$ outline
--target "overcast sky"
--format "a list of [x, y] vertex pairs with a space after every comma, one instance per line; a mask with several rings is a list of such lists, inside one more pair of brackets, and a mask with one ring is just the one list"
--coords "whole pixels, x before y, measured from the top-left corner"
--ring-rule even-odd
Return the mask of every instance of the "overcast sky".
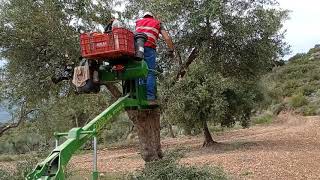
[[286, 41], [291, 45], [292, 55], [302, 52], [306, 52], [316, 44], [320, 44], [320, 0], [278, 0], [280, 3], [280, 7], [282, 8], [291, 10], [290, 18], [285, 24], [285, 29], [287, 29]]

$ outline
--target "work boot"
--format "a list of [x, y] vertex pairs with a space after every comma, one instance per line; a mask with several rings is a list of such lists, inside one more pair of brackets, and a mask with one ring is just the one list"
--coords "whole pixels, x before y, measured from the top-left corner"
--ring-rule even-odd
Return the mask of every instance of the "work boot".
[[157, 100], [156, 100], [148, 100], [148, 105], [152, 107], [160, 106], [159, 105]]

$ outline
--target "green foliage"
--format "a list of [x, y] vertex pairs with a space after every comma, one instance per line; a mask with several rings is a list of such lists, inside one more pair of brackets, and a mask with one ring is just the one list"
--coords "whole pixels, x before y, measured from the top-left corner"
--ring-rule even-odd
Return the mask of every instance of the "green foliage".
[[133, 175], [128, 179], [137, 180], [193, 180], [221, 180], [228, 179], [224, 172], [219, 168], [213, 168], [205, 167], [199, 168], [191, 166], [186, 166], [178, 164], [177, 162], [183, 155], [178, 152], [172, 152], [167, 155], [161, 160], [149, 163], [148, 163], [143, 171], [137, 174]]
[[289, 101], [289, 106], [293, 108], [297, 108], [305, 105], [309, 103], [308, 102], [305, 96], [301, 93], [300, 94], [294, 95]]
[[232, 78], [225, 78], [220, 74], [210, 72], [205, 65], [194, 64], [196, 65], [191, 66], [187, 76], [176, 84], [176, 85], [167, 93], [173, 95], [166, 99], [169, 99], [165, 102], [166, 106], [164, 117], [174, 123], [184, 128], [187, 132], [193, 129], [202, 128], [202, 121], [209, 121], [213, 124], [220, 124], [223, 126], [232, 127], [236, 121], [240, 121], [243, 127], [248, 127], [250, 123], [250, 118], [252, 110], [258, 102], [262, 101], [263, 97], [257, 84], [249, 82], [239, 82]]
[[[319, 82], [320, 76], [320, 69], [318, 68], [320, 65], [320, 61], [309, 59], [313, 55], [311, 54], [320, 51], [316, 48], [312, 48], [307, 54], [298, 54], [289, 59], [289, 62], [284, 66], [276, 68], [262, 80], [267, 91], [267, 95], [271, 100], [271, 104], [279, 104], [280, 109], [284, 109], [289, 108], [295, 110], [295, 111], [304, 115], [316, 115], [320, 113], [319, 109], [320, 109], [319, 103], [320, 101], [319, 90], [320, 86]], [[272, 109], [274, 105], [272, 105], [271, 108]]]
[[278, 103], [280, 104], [271, 105], [270, 109], [271, 109], [273, 115], [279, 115], [280, 113], [286, 109], [286, 104], [284, 103]]
[[108, 173], [103, 176], [99, 178], [102, 180], [122, 180], [126, 179], [126, 176], [122, 174], [116, 173]]
[[33, 127], [29, 127], [23, 126], [18, 129], [10, 134], [3, 136], [0, 140], [0, 153], [3, 154], [22, 154], [29, 153], [33, 151], [40, 151], [45, 149], [46, 147], [45, 139], [40, 135], [38, 130]]
[[272, 123], [273, 119], [274, 119], [274, 115], [272, 113], [268, 112], [265, 112], [253, 118], [253, 124], [268, 124]]
[[225, 1], [217, 0], [198, 1], [194, 0], [167, 0], [153, 1], [131, 0], [126, 9], [128, 17], [136, 17], [139, 11], [152, 11], [158, 19], [162, 20], [173, 37], [177, 50], [180, 54], [182, 63], [187, 59], [189, 53], [196, 49], [198, 54], [184, 79], [172, 86], [172, 80], [177, 68], [172, 62], [168, 62], [168, 58], [160, 57], [160, 64], [165, 68], [166, 78], [162, 78], [160, 94], [162, 98], [163, 112], [165, 119], [184, 128], [188, 133], [195, 129], [202, 129], [203, 121], [210, 121], [214, 124], [219, 124], [230, 127], [234, 125], [236, 121], [240, 121], [243, 126], [247, 127], [250, 123], [251, 110], [262, 100], [263, 94], [257, 82], [261, 75], [271, 70], [277, 59], [287, 52], [287, 47], [283, 40], [283, 35], [281, 31], [283, 21], [287, 19], [287, 11], [279, 10], [276, 6], [276, 2], [272, 0], [262, 1], [229, 0]]
[[275, 99], [279, 99], [293, 96], [293, 95], [301, 93], [306, 96], [309, 96], [317, 91], [320, 87], [319, 82], [318, 84], [320, 69], [319, 70], [320, 61], [311, 61], [306, 58], [298, 59], [294, 61], [290, 61], [287, 65], [277, 68], [264, 79], [265, 84], [267, 89], [269, 89], [270, 96]]
[[310, 49], [308, 52], [308, 55], [312, 55], [314, 53], [319, 52], [320, 48], [319, 49], [319, 44], [315, 45], [315, 47]]
[[126, 115], [125, 112], [118, 117], [116, 119], [114, 122], [107, 125], [106, 128], [102, 134], [103, 141], [107, 144], [119, 142], [121, 140], [126, 140], [127, 137], [132, 130], [133, 126], [133, 124]]
[[[194, 72], [195, 78], [188, 76], [179, 82], [175, 87], [171, 89], [171, 92], [174, 96], [169, 100], [166, 113], [165, 115], [170, 117], [173, 122], [181, 123], [188, 122], [192, 126], [199, 124], [199, 120], [207, 121], [215, 118], [220, 120], [224, 113], [223, 109], [227, 106], [225, 105], [223, 94], [222, 96], [223, 91], [227, 85], [226, 80], [223, 80], [222, 75], [213, 76], [208, 73], [198, 73], [201, 67], [193, 67], [193, 69], [188, 73], [193, 74]], [[225, 81], [226, 83], [221, 83], [219, 82]], [[173, 93], [178, 92], [180, 93]]]
[[298, 107], [297, 112], [303, 113], [301, 114], [305, 116], [310, 116], [319, 115], [319, 112], [317, 112], [319, 108], [320, 107], [317, 107], [313, 105], [308, 105], [306, 106], [301, 107], [303, 108], [299, 108]]
[[293, 62], [294, 61], [303, 59], [307, 57], [307, 54], [303, 53], [298, 53], [292, 57], [288, 59], [289, 62]]
[[[0, 57], [7, 61], [5, 67], [1, 68], [0, 91], [0, 102], [5, 100], [14, 113], [15, 121], [21, 119], [25, 122], [33, 121], [32, 125], [36, 127], [37, 132], [44, 137], [47, 144], [49, 144], [54, 131], [67, 131], [72, 127], [81, 126], [91, 119], [108, 106], [108, 96], [104, 95], [93, 95], [75, 96], [73, 88], [70, 83], [61, 83], [57, 86], [51, 82], [51, 77], [57, 68], [68, 63], [78, 63], [80, 54], [79, 41], [79, 30], [89, 31], [96, 28], [100, 23], [104, 23], [111, 15], [111, 9], [105, 1], [98, 0], [94, 2], [90, 0], [74, 1], [62, 1], [50, 0], [46, 1], [36, 0], [10, 0], [6, 1], [1, 1], [0, 10]], [[27, 137], [33, 133], [24, 135]]]

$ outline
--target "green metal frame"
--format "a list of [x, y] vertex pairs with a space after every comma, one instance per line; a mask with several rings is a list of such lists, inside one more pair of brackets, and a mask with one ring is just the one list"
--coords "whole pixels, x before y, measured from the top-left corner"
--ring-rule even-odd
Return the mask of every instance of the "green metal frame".
[[[46, 180], [50, 179], [63, 180], [65, 179], [65, 168], [74, 153], [78, 150], [88, 141], [93, 138], [94, 138], [96, 146], [96, 138], [103, 128], [109, 122], [111, 118], [117, 115], [122, 111], [128, 108], [136, 108], [141, 109], [148, 108], [148, 103], [146, 99], [146, 89], [145, 85], [139, 85], [136, 81], [135, 88], [130, 93], [120, 98], [114, 103], [99, 115], [82, 128], [73, 128], [67, 133], [54, 133], [57, 140], [56, 147], [45, 160], [38, 164], [34, 170], [25, 178], [28, 180]], [[139, 62], [133, 62], [126, 64], [125, 71], [120, 73], [107, 70], [104, 72], [100, 72], [103, 81], [127, 80], [146, 77], [148, 72], [147, 66], [144, 61]], [[98, 179], [98, 173], [95, 164], [92, 176], [94, 180]], [[65, 137], [66, 141], [59, 145], [59, 140], [61, 137]]]
[[100, 73], [100, 80], [104, 82], [108, 82], [122, 80], [130, 80], [139, 78], [144, 77], [146, 77], [148, 70], [147, 64], [143, 61], [138, 61], [130, 60], [132, 61], [128, 61], [125, 65], [126, 70], [120, 73], [114, 72], [110, 69], [112, 67], [105, 67], [105, 69], [100, 70], [99, 75]]

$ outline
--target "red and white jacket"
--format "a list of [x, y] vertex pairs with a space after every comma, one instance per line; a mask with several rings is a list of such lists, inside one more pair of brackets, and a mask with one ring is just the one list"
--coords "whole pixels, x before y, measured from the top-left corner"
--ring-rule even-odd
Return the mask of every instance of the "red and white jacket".
[[136, 32], [143, 33], [145, 33], [148, 37], [148, 39], [146, 43], [145, 42], [145, 47], [150, 47], [155, 49], [157, 47], [157, 43], [161, 29], [161, 22], [151, 17], [145, 17], [147, 18], [143, 18], [136, 21]]

